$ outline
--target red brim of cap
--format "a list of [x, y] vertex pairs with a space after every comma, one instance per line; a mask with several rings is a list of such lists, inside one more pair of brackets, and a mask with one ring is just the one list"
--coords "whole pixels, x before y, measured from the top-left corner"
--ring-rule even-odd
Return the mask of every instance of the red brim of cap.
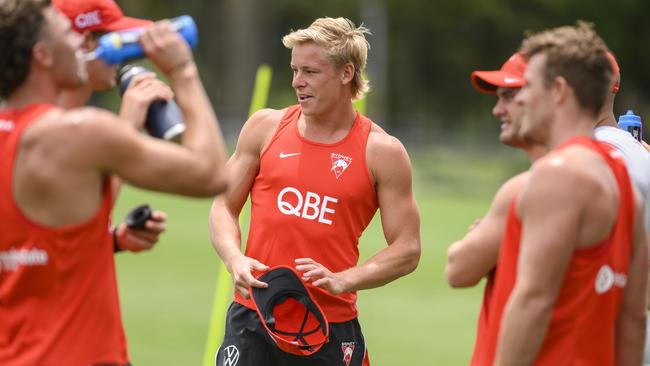
[[480, 92], [494, 94], [498, 87], [513, 88], [521, 88], [525, 83], [523, 77], [513, 74], [498, 70], [499, 71], [474, 71], [471, 75], [471, 81], [475, 88]]
[[102, 30], [109, 31], [107, 32], [120, 31], [134, 28], [143, 27], [147, 27], [154, 23], [149, 20], [142, 19], [129, 17], [123, 17], [118, 20], [111, 23], [104, 25]]

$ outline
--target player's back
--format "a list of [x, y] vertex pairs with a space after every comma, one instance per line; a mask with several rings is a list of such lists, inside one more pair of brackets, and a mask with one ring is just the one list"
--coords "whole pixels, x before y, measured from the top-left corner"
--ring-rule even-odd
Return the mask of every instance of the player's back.
[[[569, 143], [545, 158], [547, 164], [560, 164], [565, 152], [571, 154], [572, 164], [578, 161], [584, 165], [577, 167], [577, 175], [582, 175], [581, 183], [591, 186], [578, 188], [597, 194], [588, 201], [575, 240], [575, 248], [569, 262], [558, 294], [554, 304], [549, 326], [535, 365], [614, 365], [614, 345], [617, 319], [629, 269], [633, 242], [634, 196], [627, 172], [619, 153], [611, 147], [586, 138], [574, 138]], [[511, 206], [503, 246], [500, 255], [491, 307], [489, 347], [490, 361], [494, 357], [504, 309], [516, 281], [522, 226], [515, 203]]]
[[[596, 244], [575, 249], [555, 304], [550, 326], [537, 362], [541, 365], [577, 365], [581, 364], [600, 365], [614, 365], [614, 349], [617, 319], [629, 269], [633, 239], [634, 209], [634, 195], [626, 169], [620, 153], [610, 147], [590, 141], [578, 140], [578, 144], [591, 149], [597, 153], [605, 164], [594, 163], [584, 168], [602, 189], [602, 197], [593, 197], [596, 206], [588, 210], [584, 222], [585, 230], [593, 232], [597, 229], [587, 226], [590, 221], [606, 220], [613, 213], [613, 221], [606, 227], [609, 232], [606, 238]], [[598, 207], [610, 203], [613, 197], [616, 201], [608, 207]]]
[[92, 217], [78, 224], [51, 227], [32, 220], [20, 207], [15, 198], [15, 167], [26, 130], [53, 107], [45, 104], [29, 106], [21, 109], [0, 111], [0, 148], [4, 157], [0, 162], [0, 318], [0, 365], [63, 365], [124, 364], [128, 361], [125, 338], [121, 323], [116, 288], [111, 236], [108, 231], [112, 201], [111, 185], [107, 181], [103, 188], [101, 205]]

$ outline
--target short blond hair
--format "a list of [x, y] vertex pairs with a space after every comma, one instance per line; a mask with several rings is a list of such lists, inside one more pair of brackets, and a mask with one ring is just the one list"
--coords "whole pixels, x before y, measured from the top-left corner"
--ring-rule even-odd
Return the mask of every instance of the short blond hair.
[[370, 34], [369, 30], [362, 25], [357, 28], [351, 20], [341, 17], [337, 18], [325, 17], [317, 19], [307, 28], [293, 31], [283, 37], [282, 42], [284, 46], [290, 49], [297, 45], [311, 42], [324, 48], [329, 58], [337, 68], [341, 68], [348, 63], [352, 63], [355, 69], [355, 74], [351, 82], [352, 96], [354, 100], [362, 98], [370, 89], [368, 81], [363, 79], [362, 73], [365, 69], [367, 61], [367, 54], [370, 46], [364, 34]]
[[559, 76], [563, 77], [573, 89], [580, 107], [592, 111], [595, 115], [601, 110], [607, 96], [612, 90], [614, 71], [611, 63], [607, 55], [609, 51], [605, 43], [595, 31], [592, 23], [578, 21], [575, 26], [565, 26], [552, 29], [530, 35], [523, 41], [520, 50], [527, 60], [536, 54], [546, 54], [546, 59], [543, 77], [545, 86], [549, 87], [555, 78]]

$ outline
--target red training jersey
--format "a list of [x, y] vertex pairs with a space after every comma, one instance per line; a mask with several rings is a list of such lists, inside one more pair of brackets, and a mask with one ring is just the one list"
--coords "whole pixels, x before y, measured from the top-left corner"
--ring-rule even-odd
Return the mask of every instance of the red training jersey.
[[[260, 157], [260, 167], [251, 190], [252, 203], [250, 228], [245, 254], [269, 266], [284, 265], [295, 266], [294, 259], [308, 257], [323, 265], [334, 273], [356, 266], [359, 257], [358, 240], [376, 212], [378, 205], [374, 184], [366, 163], [366, 145], [373, 122], [358, 113], [349, 134], [338, 142], [331, 144], [318, 143], [304, 138], [298, 130], [298, 121], [301, 111], [300, 106], [292, 106], [287, 109], [269, 145]], [[356, 292], [333, 295], [325, 290], [306, 284], [330, 322], [343, 322], [356, 318]], [[252, 303], [235, 293], [235, 301], [253, 310]]]
[[94, 216], [83, 223], [55, 228], [43, 226], [27, 218], [18, 207], [13, 195], [13, 171], [22, 136], [25, 129], [53, 106], [41, 104], [29, 106], [19, 110], [0, 110], [0, 147], [3, 157], [0, 161], [0, 366], [60, 365], [77, 366], [108, 365], [122, 365], [128, 362], [125, 336], [121, 321], [109, 224], [112, 199], [111, 186], [106, 179], [100, 208]]
[[477, 334], [474, 345], [470, 366], [478, 366], [486, 364], [485, 356], [486, 340], [488, 333], [488, 321], [490, 312], [489, 307], [491, 301], [495, 278], [496, 269], [493, 269], [486, 277], [486, 282], [480, 311], [477, 323]]
[[[574, 365], [615, 365], [615, 338], [617, 318], [629, 270], [633, 244], [634, 206], [634, 194], [629, 177], [620, 153], [610, 146], [585, 137], [574, 137], [557, 149], [580, 145], [598, 153], [611, 169], [616, 179], [620, 194], [617, 218], [609, 237], [593, 247], [575, 249], [563, 280], [562, 286], [555, 302], [551, 319], [544, 341], [534, 364], [551, 366]], [[492, 365], [496, 351], [503, 312], [516, 280], [516, 273], [522, 227], [516, 212], [516, 201], [514, 199], [509, 211], [503, 244], [500, 253], [490, 311], [487, 345], [487, 360], [483, 365]], [[539, 333], [543, 329], [530, 329]]]

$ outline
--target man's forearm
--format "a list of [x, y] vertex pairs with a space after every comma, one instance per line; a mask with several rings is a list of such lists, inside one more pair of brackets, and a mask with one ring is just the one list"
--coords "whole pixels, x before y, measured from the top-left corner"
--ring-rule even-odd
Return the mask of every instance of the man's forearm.
[[232, 260], [242, 255], [241, 248], [241, 233], [238, 221], [238, 215], [234, 215], [227, 207], [221, 197], [218, 197], [212, 205], [209, 222], [210, 236], [213, 246], [224, 263], [230, 272], [230, 265]]
[[495, 361], [495, 365], [502, 366], [523, 366], [532, 365], [537, 357], [545, 338], [552, 313], [552, 305], [545, 297], [529, 297], [513, 292], [504, 312], [500, 330]]
[[420, 247], [419, 243], [412, 243], [408, 244], [394, 244], [384, 249], [369, 259], [362, 265], [351, 268], [340, 273], [344, 278], [346, 291], [354, 291], [379, 287], [391, 282], [396, 279], [414, 271], [418, 264], [420, 256]]
[[489, 243], [482, 243], [482, 247], [478, 247], [475, 243], [470, 243], [466, 239], [456, 242], [449, 247], [447, 254], [446, 274], [449, 284], [453, 287], [466, 287], [476, 285], [482, 278], [486, 276], [495, 268], [498, 257], [498, 251], [499, 243], [497, 242], [495, 246], [497, 250], [478, 250], [482, 248], [488, 248]]
[[617, 325], [616, 348], [617, 365], [624, 366], [640, 365], [642, 363], [645, 343], [646, 331], [646, 319], [643, 315], [635, 318], [625, 315], [621, 315]]
[[170, 77], [171, 83], [176, 97], [176, 101], [182, 111], [187, 123], [187, 129], [184, 133], [183, 138], [183, 144], [198, 153], [207, 155], [213, 159], [214, 166], [220, 167], [224, 165], [226, 160], [226, 155], [225, 144], [213, 109], [198, 75], [198, 71], [194, 62], [187, 63], [187, 65], [173, 73]]

